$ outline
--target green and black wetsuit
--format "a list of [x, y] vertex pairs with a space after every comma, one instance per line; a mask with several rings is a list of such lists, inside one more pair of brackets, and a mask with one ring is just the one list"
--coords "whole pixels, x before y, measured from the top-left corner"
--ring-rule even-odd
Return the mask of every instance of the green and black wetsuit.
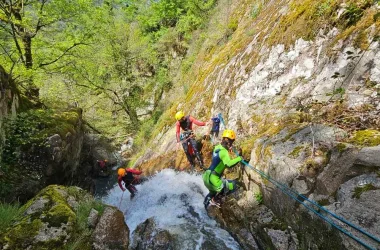
[[243, 159], [239, 156], [233, 159], [231, 159], [226, 148], [219, 144], [214, 148], [211, 166], [209, 168], [202, 176], [205, 186], [209, 189], [210, 193], [206, 196], [205, 203], [208, 198], [210, 199], [220, 192], [225, 188], [224, 192], [226, 193], [235, 189], [236, 188], [235, 181], [225, 180], [221, 178], [226, 167], [229, 168], [233, 167]]

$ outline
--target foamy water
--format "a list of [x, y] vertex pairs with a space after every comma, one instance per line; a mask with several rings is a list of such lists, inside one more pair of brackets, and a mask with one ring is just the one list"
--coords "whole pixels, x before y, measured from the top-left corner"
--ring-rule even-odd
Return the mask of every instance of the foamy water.
[[203, 204], [204, 197], [208, 192], [203, 183], [201, 175], [190, 174], [186, 172], [179, 172], [169, 169], [165, 169], [149, 179], [141, 185], [137, 185], [138, 193], [133, 200], [130, 200], [128, 191], [123, 193], [120, 189], [117, 184], [101, 199], [106, 203], [117, 207], [124, 213], [127, 223], [132, 235], [137, 226], [149, 218], [154, 218], [158, 228], [167, 230], [174, 236], [176, 249], [202, 249], [205, 245], [209, 249], [213, 248], [218, 249], [240, 249], [238, 243], [225, 230], [221, 229], [215, 221], [208, 217]]

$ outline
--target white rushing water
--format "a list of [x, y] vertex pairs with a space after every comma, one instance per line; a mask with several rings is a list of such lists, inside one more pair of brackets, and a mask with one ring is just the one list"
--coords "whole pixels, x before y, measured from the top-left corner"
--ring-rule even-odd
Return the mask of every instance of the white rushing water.
[[158, 228], [167, 230], [174, 236], [176, 249], [203, 249], [206, 245], [208, 249], [240, 249], [238, 243], [224, 230], [219, 227], [217, 223], [208, 216], [205, 210], [203, 203], [204, 198], [208, 191], [203, 183], [201, 175], [190, 174], [186, 172], [177, 172], [170, 169], [166, 169], [153, 176], [147, 181], [140, 185], [136, 186], [139, 192], [131, 201], [128, 190], [123, 194], [117, 184], [101, 199], [106, 203], [118, 207], [124, 214], [132, 236], [133, 232], [139, 224], [144, 222], [147, 218], [154, 218]]

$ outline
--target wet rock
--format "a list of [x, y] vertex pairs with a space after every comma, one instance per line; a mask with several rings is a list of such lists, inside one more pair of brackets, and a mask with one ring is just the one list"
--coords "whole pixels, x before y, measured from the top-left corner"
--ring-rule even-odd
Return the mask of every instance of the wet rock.
[[130, 249], [137, 250], [167, 250], [174, 249], [173, 239], [169, 232], [165, 230], [159, 229], [156, 226], [156, 224], [153, 218], [149, 218], [144, 222], [137, 226], [137, 227], [133, 233], [133, 237], [132, 242]]
[[124, 217], [121, 211], [113, 207], [107, 207], [100, 218], [92, 235], [93, 242], [92, 245], [93, 249], [98, 250], [117, 250], [128, 249], [129, 239], [129, 230], [127, 226], [124, 221]]

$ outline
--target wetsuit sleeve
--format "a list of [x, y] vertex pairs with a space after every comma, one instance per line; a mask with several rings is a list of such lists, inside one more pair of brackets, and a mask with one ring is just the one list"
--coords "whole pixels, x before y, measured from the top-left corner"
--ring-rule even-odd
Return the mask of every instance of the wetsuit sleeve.
[[239, 156], [233, 159], [231, 159], [229, 155], [227, 150], [222, 150], [219, 152], [219, 156], [225, 166], [229, 168], [232, 167], [238, 163], [243, 159]]
[[199, 126], [204, 126], [207, 124], [205, 122], [199, 121], [194, 118], [194, 117], [191, 116], [189, 117], [191, 122]]
[[138, 175], [142, 174], [142, 171], [141, 171], [134, 169], [129, 168], [125, 170], [128, 172], [132, 172], [130, 173]]
[[177, 142], [180, 142], [180, 125], [178, 121], [176, 123], [176, 136]]
[[122, 178], [120, 177], [118, 177], [118, 183], [120, 188], [124, 191], [125, 190], [122, 185]]

